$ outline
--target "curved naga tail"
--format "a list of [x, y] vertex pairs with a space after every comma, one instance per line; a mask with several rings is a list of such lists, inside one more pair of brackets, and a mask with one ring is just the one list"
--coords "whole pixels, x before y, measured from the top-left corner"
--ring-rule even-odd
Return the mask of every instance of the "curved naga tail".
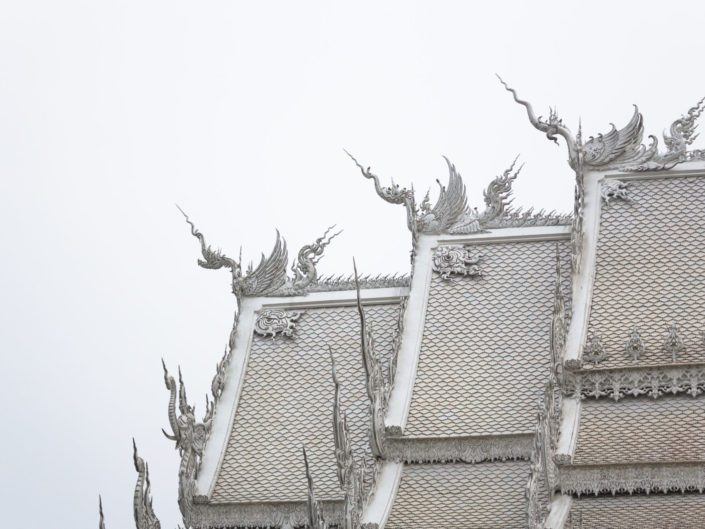
[[172, 429], [173, 435], [169, 435], [163, 428], [162, 431], [167, 438], [173, 441], [177, 441], [177, 445], [178, 447], [179, 435], [179, 431], [180, 431], [176, 414], [176, 399], [177, 395], [176, 386], [174, 378], [170, 376], [166, 367], [164, 360], [162, 358], [162, 364], [164, 372], [165, 385], [170, 392], [170, 397], [168, 411], [169, 422]]
[[135, 487], [133, 507], [134, 507], [134, 516], [137, 529], [160, 529], [160, 523], [153, 510], [150, 491], [151, 487], [149, 477], [148, 467], [142, 458], [138, 456], [136, 444], [133, 438], [133, 459], [138, 475], [137, 481]]

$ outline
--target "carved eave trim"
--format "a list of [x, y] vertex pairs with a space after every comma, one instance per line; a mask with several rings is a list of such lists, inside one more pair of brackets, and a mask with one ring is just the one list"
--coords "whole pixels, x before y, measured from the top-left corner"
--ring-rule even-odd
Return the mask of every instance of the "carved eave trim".
[[[198, 503], [194, 504], [194, 527], [246, 527], [250, 528], [267, 527], [305, 527], [308, 522], [308, 509], [306, 500], [298, 502], [226, 503], [228, 504]], [[330, 523], [339, 524], [343, 522], [343, 500], [339, 501], [320, 501], [321, 509], [325, 520]], [[206, 498], [200, 497], [202, 502]]]
[[388, 458], [394, 462], [417, 463], [461, 462], [474, 463], [485, 461], [526, 460], [530, 459], [533, 446], [533, 433], [493, 436], [467, 436], [426, 438], [412, 437], [386, 437], [386, 445]]
[[403, 327], [402, 339], [398, 357], [396, 375], [389, 402], [389, 406], [385, 424], [390, 435], [401, 436], [406, 425], [411, 402], [418, 363], [418, 358], [423, 335], [427, 301], [433, 269], [432, 262], [434, 248], [443, 245], [476, 245], [502, 243], [567, 240], [570, 236], [570, 226], [545, 226], [543, 227], [501, 228], [480, 233], [461, 235], [419, 235], [417, 243], [417, 253], [413, 266], [412, 280]]
[[579, 496], [585, 494], [600, 494], [668, 492], [705, 491], [705, 460], [695, 462], [679, 462], [664, 464], [653, 463], [614, 465], [569, 465], [560, 467], [560, 486], [562, 494], [570, 494]]
[[[202, 463], [196, 483], [196, 494], [209, 498], [211, 497], [225, 452], [234, 421], [241, 392], [244, 383], [248, 358], [252, 340], [260, 337], [255, 338], [254, 327], [258, 311], [268, 308], [276, 308], [294, 311], [302, 311], [307, 309], [337, 307], [352, 307], [356, 305], [357, 295], [355, 290], [320, 293], [310, 293], [304, 296], [284, 297], [247, 297], [243, 298], [232, 351], [232, 358], [226, 367], [225, 378], [222, 395], [216, 404], [211, 433], [203, 454]], [[397, 288], [363, 289], [360, 294], [365, 306], [400, 303], [409, 293], [409, 288], [399, 287]]]
[[565, 394], [571, 397], [584, 399], [591, 398], [609, 398], [616, 401], [622, 398], [644, 395], [655, 398], [665, 395], [684, 394], [689, 394], [694, 397], [705, 392], [705, 363], [662, 366], [650, 366], [608, 369], [565, 370]]

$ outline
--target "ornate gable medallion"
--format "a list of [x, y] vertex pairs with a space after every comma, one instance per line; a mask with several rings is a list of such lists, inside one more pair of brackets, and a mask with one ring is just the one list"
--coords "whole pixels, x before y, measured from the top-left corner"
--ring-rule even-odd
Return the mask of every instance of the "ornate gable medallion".
[[439, 273], [442, 280], [450, 280], [450, 274], [466, 276], [481, 276], [482, 272], [479, 265], [481, 254], [472, 252], [468, 247], [462, 246], [441, 246], [434, 251], [433, 260], [433, 270]]
[[255, 333], [264, 336], [271, 336], [273, 341], [278, 334], [289, 337], [293, 336], [295, 328], [295, 323], [301, 315], [301, 312], [291, 312], [280, 309], [262, 309], [259, 313], [256, 319], [254, 327]]

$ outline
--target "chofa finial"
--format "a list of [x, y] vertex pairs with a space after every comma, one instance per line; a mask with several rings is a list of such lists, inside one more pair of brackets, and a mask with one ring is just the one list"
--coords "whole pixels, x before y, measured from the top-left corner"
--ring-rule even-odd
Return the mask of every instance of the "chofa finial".
[[237, 261], [228, 257], [219, 250], [214, 250], [207, 244], [203, 235], [182, 209], [177, 205], [190, 227], [192, 235], [198, 239], [201, 247], [202, 259], [198, 259], [199, 266], [208, 269], [228, 268], [231, 272], [233, 292], [239, 300], [243, 296], [292, 296], [305, 294], [318, 280], [316, 265], [321, 258], [324, 250], [341, 231], [331, 234], [330, 232], [335, 226], [328, 227], [323, 235], [310, 244], [302, 247], [298, 253], [297, 260], [292, 264], [293, 278], [287, 275], [288, 254], [286, 242], [277, 229], [275, 244], [268, 258], [263, 253], [259, 263], [255, 268], [251, 262], [244, 273], [242, 267], [242, 248]]

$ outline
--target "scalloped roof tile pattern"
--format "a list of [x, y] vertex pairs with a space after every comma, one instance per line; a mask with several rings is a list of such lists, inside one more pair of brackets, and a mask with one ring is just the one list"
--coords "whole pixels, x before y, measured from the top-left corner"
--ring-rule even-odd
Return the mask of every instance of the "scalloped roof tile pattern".
[[550, 326], [554, 297], [556, 243], [560, 249], [564, 296], [569, 311], [570, 260], [568, 240], [476, 245], [476, 251], [482, 254], [482, 277], [452, 277], [452, 281], [444, 281], [434, 272], [431, 281], [418, 367], [409, 415], [404, 435], [415, 437], [441, 437], [463, 435], [492, 435], [530, 433], [535, 427], [537, 400], [549, 373], [549, 350]]
[[705, 177], [680, 177], [664, 179], [630, 180], [628, 186], [629, 201], [613, 200], [608, 207], [602, 206], [597, 247], [595, 276], [588, 334], [598, 334], [609, 357], [596, 368], [625, 367], [634, 365], [624, 350], [633, 326], [637, 326], [646, 347], [637, 365], [671, 364], [671, 355], [662, 348], [672, 322], [677, 324], [686, 349], [677, 355], [677, 362], [705, 362], [705, 344], [702, 339], [705, 328], [705, 277], [702, 261], [705, 250]]
[[[357, 309], [352, 307], [304, 309], [292, 338], [278, 337], [275, 341], [255, 334], [252, 339], [244, 384], [233, 426], [211, 499], [211, 503], [307, 501], [307, 490], [301, 446], [306, 446], [318, 500], [342, 500], [336, 473], [332, 419], [334, 390], [328, 346], [332, 347], [341, 388], [341, 404], [347, 415], [352, 444], [356, 454], [366, 453], [371, 462], [368, 435], [368, 405], [360, 345], [360, 324]], [[391, 356], [393, 339], [397, 326], [399, 305], [369, 305], [365, 310], [373, 329], [377, 351], [385, 357]]]
[[702, 529], [705, 518], [705, 495], [695, 493], [673, 494], [653, 493], [649, 495], [602, 496], [598, 497], [585, 496], [578, 499], [574, 497], [568, 521], [564, 529]]
[[520, 529], [526, 526], [527, 509], [524, 491], [529, 475], [529, 461], [508, 461], [484, 463], [409, 464], [405, 465], [395, 501], [384, 529], [441, 529], [461, 529], [478, 527], [498, 529]]
[[705, 461], [705, 398], [680, 395], [662, 397], [657, 399], [642, 397], [621, 399], [618, 403], [609, 399], [585, 400], [582, 405], [578, 438], [573, 464], [607, 464], [651, 462]]

